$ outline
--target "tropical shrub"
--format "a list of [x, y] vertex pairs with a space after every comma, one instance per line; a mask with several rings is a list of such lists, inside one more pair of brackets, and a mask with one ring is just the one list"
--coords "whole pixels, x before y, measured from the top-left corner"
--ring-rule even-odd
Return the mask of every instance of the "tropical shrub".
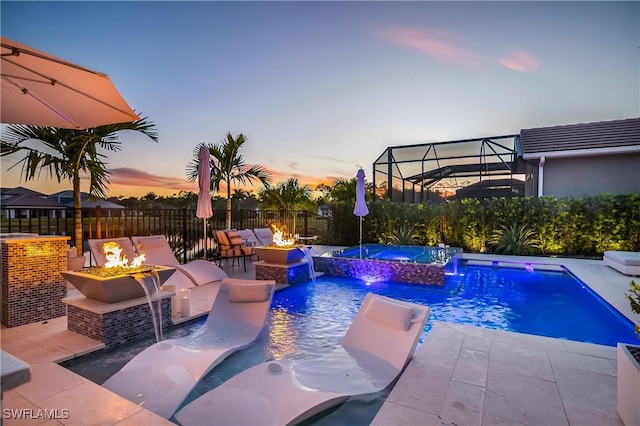
[[420, 237], [418, 233], [416, 233], [415, 228], [410, 225], [404, 224], [396, 228], [390, 230], [385, 236], [385, 243], [393, 245], [418, 245], [420, 241]]
[[[629, 300], [631, 308], [636, 314], [640, 314], [640, 284], [636, 284], [633, 280], [630, 283], [630, 293], [625, 293], [625, 297]], [[635, 325], [635, 331], [640, 339], [640, 326]]]
[[[411, 225], [421, 244], [431, 246], [444, 243], [454, 247], [460, 247], [469, 252], [481, 252], [496, 229], [500, 230], [507, 224], [519, 223], [534, 234], [537, 241], [536, 253], [548, 255], [594, 257], [601, 257], [605, 250], [640, 251], [640, 194], [629, 194], [603, 195], [578, 199], [571, 198], [539, 197], [473, 199], [453, 200], [442, 204], [418, 203], [395, 203], [388, 200], [369, 203], [369, 214], [365, 218], [363, 230], [363, 242], [385, 243], [390, 230], [397, 229], [403, 225]], [[330, 222], [331, 231], [326, 243], [340, 245], [356, 245], [358, 241], [358, 218], [353, 215], [353, 203], [331, 203], [333, 217]]]
[[535, 236], [535, 232], [524, 224], [511, 223], [513, 224], [503, 227], [494, 233], [490, 241], [494, 252], [503, 254], [524, 255], [533, 255], [539, 253], [539, 241]]

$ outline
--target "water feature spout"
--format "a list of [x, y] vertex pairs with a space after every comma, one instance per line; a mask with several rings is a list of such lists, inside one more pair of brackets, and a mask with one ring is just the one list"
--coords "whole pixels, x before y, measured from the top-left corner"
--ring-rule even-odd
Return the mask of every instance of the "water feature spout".
[[298, 246], [298, 249], [303, 252], [304, 256], [303, 258], [306, 260], [309, 267], [309, 274], [311, 279], [315, 284], [316, 278], [315, 271], [313, 263], [313, 257], [312, 257], [310, 248], [306, 246]]
[[154, 270], [139, 272], [133, 274], [134, 279], [140, 284], [145, 293], [150, 310], [156, 338], [157, 343], [163, 341], [162, 318], [162, 300], [160, 297], [160, 282], [158, 273]]

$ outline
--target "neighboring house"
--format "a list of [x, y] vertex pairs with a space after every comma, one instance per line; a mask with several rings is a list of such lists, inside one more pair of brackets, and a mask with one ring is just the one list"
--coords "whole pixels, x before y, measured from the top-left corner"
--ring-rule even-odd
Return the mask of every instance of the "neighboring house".
[[[54, 194], [48, 195], [22, 187], [16, 187], [14, 188], [0, 188], [0, 202], [3, 217], [12, 219], [19, 218], [39, 217], [58, 218], [65, 218], [67, 213], [67, 208], [73, 208], [73, 191], [64, 191]], [[94, 209], [98, 206], [107, 211], [107, 215], [111, 215], [111, 211], [115, 209], [124, 210], [124, 206], [104, 200], [88, 201], [88, 194], [82, 192], [81, 197], [83, 209]]]
[[319, 206], [317, 210], [317, 215], [321, 217], [332, 217], [332, 212], [330, 206], [326, 204], [322, 204], [324, 205]]
[[[89, 194], [81, 191], [81, 203], [82, 209], [94, 209], [99, 207], [105, 210], [113, 210], [115, 209], [122, 210], [126, 208], [124, 206], [102, 199], [98, 199], [91, 201], [88, 200]], [[74, 207], [73, 196], [73, 191], [67, 190], [52, 194], [49, 197], [68, 207]]]
[[640, 118], [627, 119], [528, 129], [521, 129], [520, 140], [522, 148], [522, 158], [526, 165], [526, 175], [525, 194], [529, 196], [581, 197], [609, 193], [640, 193]]
[[7, 219], [28, 218], [35, 217], [64, 218], [66, 214], [66, 206], [50, 198], [45, 194], [22, 187], [17, 187], [13, 188], [0, 188], [0, 203], [2, 210], [2, 216]]

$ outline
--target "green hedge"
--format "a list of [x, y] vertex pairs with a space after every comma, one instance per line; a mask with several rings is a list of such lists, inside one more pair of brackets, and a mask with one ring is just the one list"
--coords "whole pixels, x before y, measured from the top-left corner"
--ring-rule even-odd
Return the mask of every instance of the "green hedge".
[[[369, 214], [364, 218], [363, 242], [386, 243], [386, 236], [401, 227], [411, 226], [418, 235], [421, 244], [430, 246], [442, 243], [461, 248], [468, 252], [480, 252], [488, 249], [487, 243], [495, 231], [512, 223], [523, 224], [533, 230], [540, 243], [541, 255], [601, 257], [605, 250], [640, 251], [640, 194], [608, 194], [592, 197], [576, 198], [534, 197], [517, 198], [465, 199], [434, 205], [426, 203], [419, 204], [395, 203], [388, 201], [369, 203]], [[357, 245], [359, 239], [358, 218], [353, 215], [353, 203], [342, 202], [331, 205], [333, 217], [323, 243], [339, 245]]]

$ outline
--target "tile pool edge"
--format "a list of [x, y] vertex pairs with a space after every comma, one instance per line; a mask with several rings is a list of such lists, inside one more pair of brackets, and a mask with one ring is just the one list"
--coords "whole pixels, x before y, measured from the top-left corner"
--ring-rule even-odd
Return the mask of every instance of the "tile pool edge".
[[456, 270], [458, 258], [454, 258], [445, 265], [439, 265], [403, 262], [393, 262], [364, 259], [334, 258], [313, 256], [314, 270], [327, 276], [348, 277], [359, 279], [369, 282], [391, 281], [412, 284], [444, 286], [446, 273]]

